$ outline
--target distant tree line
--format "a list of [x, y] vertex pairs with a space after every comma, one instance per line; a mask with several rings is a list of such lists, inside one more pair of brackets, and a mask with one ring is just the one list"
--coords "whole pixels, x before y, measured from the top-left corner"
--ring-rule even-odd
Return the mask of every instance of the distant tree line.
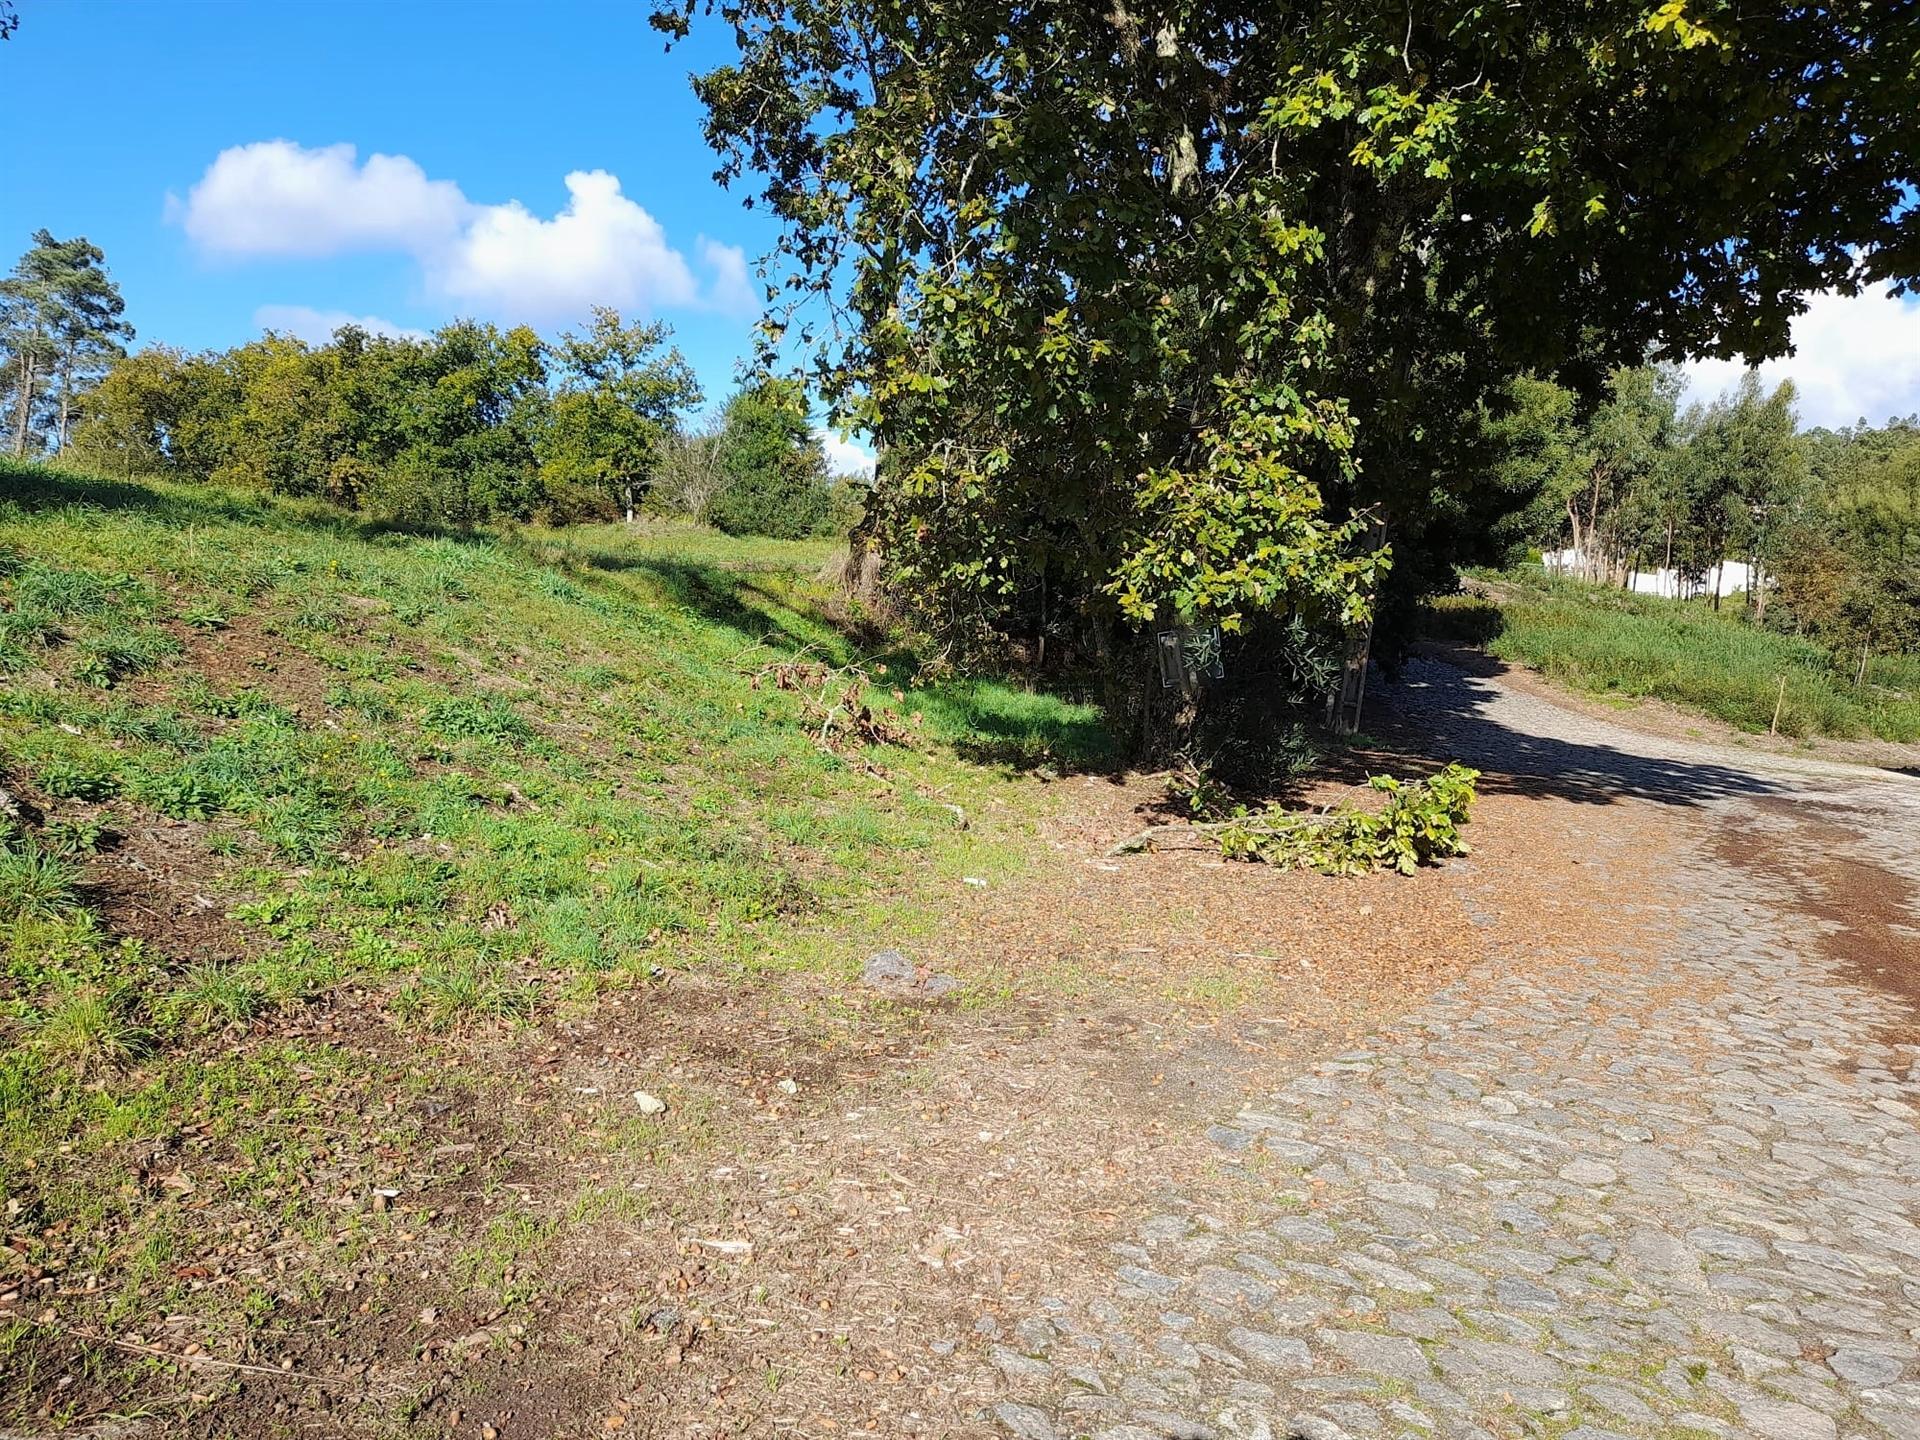
[[793, 537], [848, 528], [858, 513], [861, 486], [831, 474], [800, 384], [767, 376], [748, 380], [707, 425], [691, 429], [686, 418], [705, 399], [691, 369], [661, 323], [626, 323], [613, 309], [597, 309], [586, 329], [546, 341], [532, 330], [461, 319], [425, 337], [389, 337], [346, 325], [323, 345], [273, 333], [227, 350], [193, 353], [159, 344], [128, 355], [123, 302], [97, 248], [83, 239], [60, 241], [43, 231], [0, 288], [0, 395], [13, 455], [48, 454], [121, 477], [156, 476], [230, 484], [316, 499], [404, 522], [463, 525], [500, 517], [564, 522], [658, 511], [687, 515], [733, 531]]
[[1733, 558], [1751, 567], [1741, 602], [1753, 622], [1805, 634], [1843, 652], [1920, 649], [1920, 417], [1798, 433], [1791, 382], [1767, 392], [1753, 371], [1711, 404], [1681, 407], [1683, 381], [1671, 366], [1616, 369], [1590, 402], [1552, 381], [1525, 376], [1511, 383], [1503, 405], [1489, 407], [1484, 422], [1503, 489], [1530, 499], [1506, 524], [1514, 549], [1576, 550], [1579, 577], [1626, 587], [1648, 570], [1669, 569], [1720, 608], [1719, 562]]

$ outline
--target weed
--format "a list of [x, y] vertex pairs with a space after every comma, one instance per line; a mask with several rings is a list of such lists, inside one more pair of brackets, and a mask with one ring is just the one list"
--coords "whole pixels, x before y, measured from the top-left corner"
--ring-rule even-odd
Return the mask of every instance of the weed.
[[104, 990], [83, 987], [66, 993], [31, 1027], [35, 1043], [50, 1059], [84, 1075], [125, 1067], [149, 1049], [154, 1035], [137, 1019], [138, 995], [130, 986], [117, 986]]
[[528, 987], [512, 982], [499, 967], [476, 957], [463, 957], [431, 965], [395, 997], [393, 1007], [399, 1017], [438, 1029], [457, 1029], [482, 1020], [520, 1018], [531, 1012], [532, 995]]
[[65, 618], [100, 615], [114, 603], [115, 588], [107, 579], [86, 570], [69, 570], [38, 563], [29, 563], [14, 576], [13, 589], [15, 605], [21, 610], [42, 612], [50, 617]]
[[42, 849], [30, 838], [15, 846], [0, 846], [0, 920], [55, 920], [79, 907], [75, 890], [80, 878], [80, 870], [63, 857]]
[[78, 643], [74, 677], [86, 684], [106, 689], [124, 678], [146, 672], [179, 649], [178, 643], [163, 631], [116, 629], [85, 637]]
[[54, 760], [41, 767], [36, 778], [40, 788], [53, 797], [95, 802], [107, 800], [119, 792], [118, 776], [102, 766], [76, 761]]
[[223, 809], [223, 795], [198, 776], [182, 769], [159, 772], [143, 772], [135, 777], [127, 787], [131, 796], [163, 814], [180, 819], [203, 819]]
[[225, 966], [204, 962], [187, 971], [162, 1003], [162, 1013], [169, 1019], [203, 1029], [216, 1029], [249, 1021], [264, 1009], [264, 998], [258, 987]]
[[226, 629], [231, 621], [225, 606], [212, 600], [203, 599], [193, 603], [182, 612], [182, 621], [191, 628], [206, 633]]
[[428, 707], [423, 719], [427, 727], [449, 737], [486, 739], [509, 743], [530, 739], [533, 732], [527, 722], [505, 702], [497, 699], [480, 700], [462, 697], [438, 701]]
[[100, 820], [67, 818], [52, 821], [42, 829], [41, 838], [44, 847], [52, 853], [63, 856], [92, 853], [101, 849], [107, 844], [113, 833]]

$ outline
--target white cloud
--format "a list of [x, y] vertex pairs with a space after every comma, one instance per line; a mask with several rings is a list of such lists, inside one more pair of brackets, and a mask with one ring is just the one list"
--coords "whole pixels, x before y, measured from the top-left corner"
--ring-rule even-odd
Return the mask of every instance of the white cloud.
[[832, 474], [871, 477], [875, 471], [876, 459], [872, 452], [853, 440], [844, 438], [825, 428], [818, 428], [813, 432], [824, 448], [829, 470]]
[[428, 280], [437, 290], [489, 313], [532, 319], [577, 316], [595, 304], [648, 311], [664, 305], [687, 305], [698, 300], [698, 287], [684, 257], [667, 243], [662, 227], [646, 210], [622, 194], [618, 178], [604, 171], [570, 173], [565, 182], [571, 199], [551, 221], [537, 218], [517, 202], [481, 208], [450, 250], [427, 260]]
[[[1759, 374], [1769, 390], [1783, 379], [1793, 379], [1798, 395], [1798, 413], [1803, 427], [1848, 425], [1863, 417], [1873, 424], [1920, 411], [1920, 300], [1896, 298], [1884, 289], [1849, 298], [1823, 292], [1809, 296], [1807, 311], [1792, 323], [1793, 354], [1762, 363]], [[1689, 400], [1709, 401], [1736, 382], [1747, 367], [1741, 360], [1704, 360], [1688, 364]]]
[[254, 324], [264, 331], [270, 330], [315, 344], [326, 343], [341, 326], [354, 325], [374, 335], [397, 339], [425, 339], [427, 332], [402, 326], [378, 316], [353, 314], [338, 310], [321, 310], [306, 306], [269, 304], [258, 307], [253, 314]]
[[702, 236], [699, 241], [699, 251], [703, 264], [713, 273], [708, 296], [714, 308], [734, 314], [752, 314], [758, 310], [761, 298], [749, 275], [745, 252], [739, 247], [724, 244]]
[[232, 147], [219, 155], [182, 201], [170, 199], [169, 212], [204, 253], [227, 258], [317, 258], [357, 251], [398, 251], [416, 259], [427, 291], [474, 313], [501, 320], [543, 323], [580, 320], [594, 304], [648, 313], [668, 306], [738, 310], [752, 307], [743, 251], [702, 237], [699, 247], [706, 285], [649, 211], [624, 194], [618, 177], [601, 169], [567, 174], [568, 203], [549, 219], [516, 202], [475, 204], [451, 181], [430, 179], [416, 162], [404, 156], [371, 155], [362, 163], [349, 143], [310, 149], [282, 139]]
[[455, 183], [430, 180], [416, 163], [406, 157], [374, 154], [358, 165], [354, 146], [344, 143], [310, 150], [283, 139], [232, 147], [220, 153], [176, 210], [190, 239], [209, 253], [235, 257], [318, 257], [358, 250], [403, 249], [417, 254], [440, 245], [456, 235], [472, 209]]

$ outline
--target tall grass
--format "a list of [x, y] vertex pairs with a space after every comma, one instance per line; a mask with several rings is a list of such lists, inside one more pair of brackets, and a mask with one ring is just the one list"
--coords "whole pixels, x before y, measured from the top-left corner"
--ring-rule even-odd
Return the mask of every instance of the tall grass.
[[1920, 741], [1920, 656], [1876, 658], [1867, 684], [1857, 686], [1847, 661], [1804, 639], [1759, 628], [1743, 618], [1737, 601], [1716, 613], [1705, 601], [1672, 601], [1521, 571], [1486, 576], [1487, 594], [1446, 597], [1429, 603], [1426, 618], [1429, 634], [1480, 644], [1500, 658], [1528, 665], [1570, 688], [1589, 693], [1656, 698], [1704, 712], [1746, 731], [1767, 731], [1779, 704], [1778, 729], [1788, 736], [1874, 737], [1903, 742]]

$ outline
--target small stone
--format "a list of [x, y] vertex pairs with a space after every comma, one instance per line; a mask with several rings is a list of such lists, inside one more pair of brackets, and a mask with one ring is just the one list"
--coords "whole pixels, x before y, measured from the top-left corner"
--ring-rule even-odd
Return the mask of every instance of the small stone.
[[1322, 1147], [1308, 1142], [1289, 1139], [1269, 1134], [1261, 1137], [1261, 1147], [1277, 1160], [1291, 1165], [1304, 1166], [1312, 1164], [1324, 1153]]
[[888, 949], [877, 953], [868, 959], [863, 968], [862, 979], [867, 984], [881, 989], [914, 987], [918, 979], [917, 970], [913, 963], [896, 950]]
[[1010, 1402], [1003, 1402], [995, 1407], [995, 1416], [1006, 1429], [1020, 1440], [1057, 1440], [1057, 1433], [1046, 1415], [1036, 1407]]
[[1570, 1183], [1586, 1186], [1594, 1186], [1611, 1184], [1618, 1180], [1618, 1173], [1613, 1167], [1591, 1159], [1582, 1158], [1571, 1162], [1559, 1170], [1559, 1178]]
[[1200, 1354], [1194, 1346], [1176, 1334], [1165, 1334], [1155, 1342], [1154, 1349], [1163, 1358], [1176, 1365], [1191, 1369], [1198, 1368], [1201, 1358]]
[[1139, 1288], [1157, 1296], [1164, 1297], [1172, 1295], [1181, 1283], [1176, 1279], [1150, 1271], [1136, 1265], [1126, 1265], [1117, 1268], [1116, 1276], [1125, 1284]]
[[632, 1098], [641, 1113], [647, 1115], [657, 1115], [665, 1112], [668, 1108], [665, 1102], [656, 1096], [643, 1090], [633, 1092]]
[[1273, 1222], [1269, 1228], [1274, 1235], [1283, 1240], [1305, 1245], [1324, 1245], [1333, 1243], [1336, 1237], [1333, 1229], [1318, 1219], [1301, 1217], [1283, 1219]]
[[1431, 1368], [1419, 1346], [1409, 1339], [1363, 1331], [1322, 1331], [1319, 1338], [1336, 1350], [1357, 1370], [1402, 1380], [1426, 1379], [1431, 1377]]
[[1732, 1261], [1756, 1261], [1766, 1258], [1768, 1252], [1765, 1246], [1752, 1238], [1714, 1227], [1700, 1227], [1687, 1232], [1687, 1241], [1696, 1249], [1715, 1258]]
[[1047, 1362], [1024, 1355], [1005, 1346], [994, 1346], [989, 1354], [989, 1362], [1011, 1381], [1026, 1379], [1047, 1379], [1053, 1375], [1053, 1367]]
[[1655, 1412], [1635, 1394], [1622, 1385], [1610, 1383], [1600, 1383], [1585, 1387], [1582, 1393], [1586, 1399], [1627, 1420], [1641, 1424], [1652, 1424], [1657, 1418]]
[[1888, 1385], [1899, 1379], [1904, 1367], [1902, 1360], [1896, 1356], [1866, 1349], [1847, 1347], [1835, 1351], [1827, 1360], [1827, 1366], [1843, 1379], [1860, 1386], [1877, 1387]]
[[1045, 1355], [1051, 1348], [1057, 1336], [1054, 1327], [1046, 1320], [1035, 1317], [1029, 1317], [1019, 1321], [1015, 1327], [1015, 1337], [1025, 1352], [1035, 1356]]
[[1537, 1233], [1548, 1229], [1550, 1222], [1536, 1211], [1526, 1206], [1510, 1202], [1502, 1202], [1493, 1207], [1494, 1218], [1505, 1228], [1522, 1233]]
[[1806, 1406], [1790, 1402], [1761, 1400], [1738, 1406], [1740, 1419], [1745, 1427], [1766, 1440], [1836, 1440], [1837, 1428], [1831, 1418]]
[[1333, 1421], [1317, 1415], [1302, 1413], [1294, 1416], [1287, 1424], [1293, 1440], [1353, 1440], [1349, 1432]]
[[1312, 1367], [1312, 1358], [1307, 1346], [1298, 1339], [1276, 1336], [1244, 1327], [1232, 1327], [1226, 1334], [1226, 1344], [1256, 1363], [1280, 1370], [1304, 1372]]
[[1495, 1301], [1512, 1309], [1538, 1313], [1551, 1313], [1562, 1308], [1561, 1299], [1554, 1291], [1517, 1277], [1503, 1277], [1495, 1282]]
[[1698, 1272], [1699, 1264], [1697, 1256], [1676, 1237], [1650, 1227], [1643, 1227], [1632, 1234], [1625, 1243], [1624, 1252], [1642, 1267], [1654, 1273], [1679, 1277]]

